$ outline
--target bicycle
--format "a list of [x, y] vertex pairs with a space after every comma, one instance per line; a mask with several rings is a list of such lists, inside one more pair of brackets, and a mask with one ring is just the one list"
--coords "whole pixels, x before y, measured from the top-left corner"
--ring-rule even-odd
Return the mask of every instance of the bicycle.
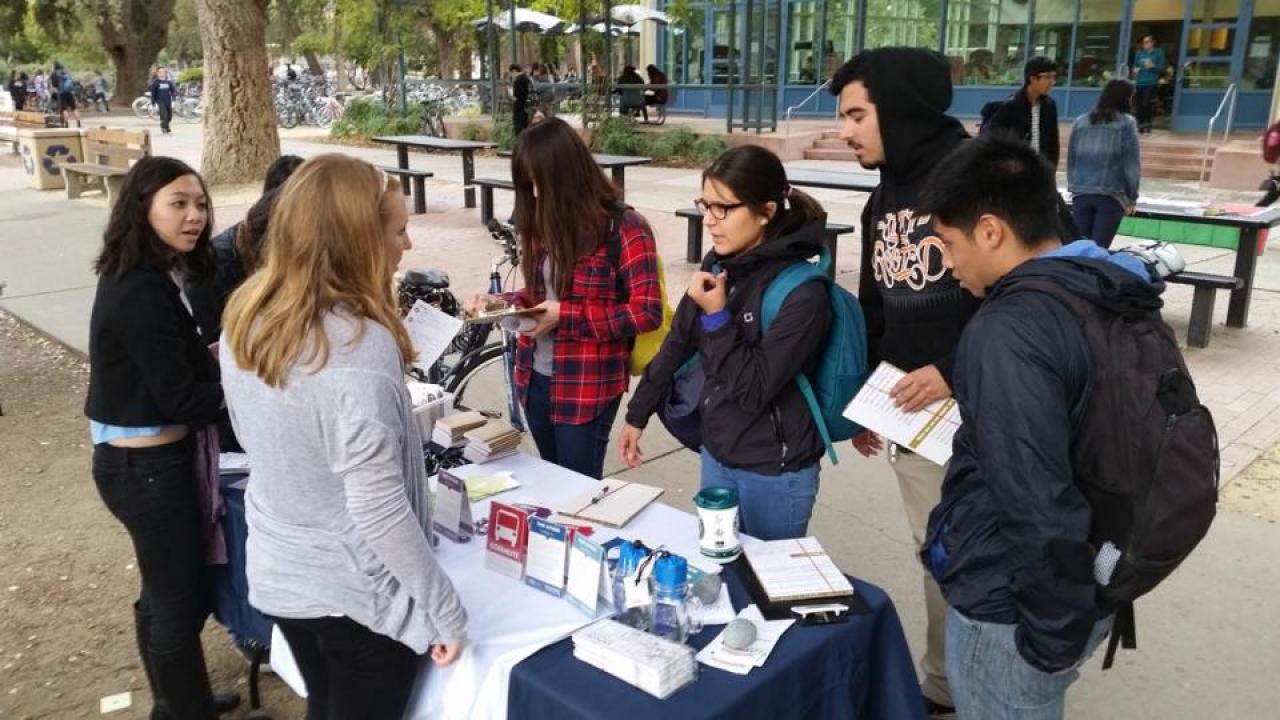
[[[499, 337], [491, 342], [490, 337], [495, 328], [492, 324], [466, 324], [454, 339], [442, 357], [426, 370], [414, 368], [408, 372], [417, 380], [440, 385], [454, 395], [454, 406], [461, 410], [476, 410], [489, 417], [505, 417], [513, 427], [523, 431], [524, 423], [514, 389], [516, 334], [497, 327]], [[451, 290], [447, 273], [437, 269], [407, 271], [398, 288], [398, 299], [402, 313], [407, 313], [416, 301], [421, 300], [454, 317], [461, 315], [461, 306]], [[519, 264], [519, 242], [512, 227], [494, 220], [489, 223], [489, 232], [502, 248], [502, 254], [493, 260], [489, 281], [489, 295], [502, 294]]]

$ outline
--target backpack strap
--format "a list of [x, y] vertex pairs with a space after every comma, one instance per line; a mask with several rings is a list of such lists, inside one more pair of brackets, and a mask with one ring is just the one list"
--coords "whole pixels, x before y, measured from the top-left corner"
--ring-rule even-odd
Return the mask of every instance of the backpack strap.
[[[830, 265], [831, 259], [827, 249], [823, 247], [817, 265], [804, 261], [798, 262], [786, 268], [771, 281], [764, 293], [761, 305], [762, 333], [767, 332], [790, 293], [800, 286], [811, 281], [830, 282], [825, 273], [825, 269]], [[823, 441], [828, 458], [834, 466], [839, 463], [829, 431], [811, 383], [802, 370], [796, 374], [795, 381], [805, 400], [815, 424]]]
[[1103, 662], [1102, 669], [1106, 670], [1112, 667], [1117, 648], [1122, 644], [1125, 649], [1136, 649], [1136, 626], [1133, 602], [1123, 602], [1117, 606], [1115, 616]]
[[606, 235], [605, 241], [607, 256], [611, 266], [615, 269], [615, 277], [618, 292], [619, 302], [626, 303], [629, 299], [629, 289], [622, 281], [620, 269], [622, 249], [621, 244], [621, 226], [623, 214], [631, 208], [625, 204], [617, 203], [610, 210], [609, 228]]

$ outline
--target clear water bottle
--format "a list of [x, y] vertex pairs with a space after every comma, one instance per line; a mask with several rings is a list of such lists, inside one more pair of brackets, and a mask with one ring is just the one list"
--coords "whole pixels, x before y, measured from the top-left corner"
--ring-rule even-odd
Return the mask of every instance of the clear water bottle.
[[627, 608], [625, 582], [635, 582], [634, 574], [651, 552], [641, 543], [637, 541], [622, 544], [619, 549], [619, 557], [613, 576], [613, 589], [614, 605], [617, 612], [615, 620], [628, 626], [647, 631], [649, 623], [648, 610], [645, 605]]
[[696, 632], [686, 598], [688, 587], [688, 574], [687, 561], [681, 555], [663, 554], [656, 559], [654, 573], [654, 596], [651, 608], [651, 634], [683, 644], [691, 633]]

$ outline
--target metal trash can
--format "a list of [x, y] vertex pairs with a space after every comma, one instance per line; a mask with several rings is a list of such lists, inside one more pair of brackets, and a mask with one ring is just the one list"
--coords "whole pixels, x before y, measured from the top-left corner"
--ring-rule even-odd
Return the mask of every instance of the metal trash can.
[[40, 190], [63, 189], [66, 185], [59, 166], [65, 163], [77, 163], [83, 161], [82, 135], [79, 129], [24, 129], [18, 129], [18, 145], [29, 187]]

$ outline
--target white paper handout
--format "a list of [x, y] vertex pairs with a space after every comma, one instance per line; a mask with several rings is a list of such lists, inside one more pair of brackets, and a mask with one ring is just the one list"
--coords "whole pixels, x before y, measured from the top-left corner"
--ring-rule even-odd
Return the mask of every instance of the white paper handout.
[[410, 310], [404, 322], [418, 356], [414, 364], [418, 367], [425, 370], [435, 363], [444, 353], [463, 325], [463, 321], [447, 314], [419, 299]]
[[745, 675], [752, 669], [763, 665], [781, 637], [794, 623], [794, 619], [766, 621], [756, 605], [752, 604], [742, 610], [737, 617], [753, 622], [757, 631], [756, 639], [745, 650], [737, 650], [723, 646], [723, 631], [697, 654], [696, 659], [703, 664], [737, 674]]
[[940, 465], [947, 463], [952, 453], [952, 440], [961, 423], [959, 410], [953, 397], [938, 401], [915, 413], [907, 413], [898, 409], [888, 393], [906, 373], [887, 363], [881, 362], [843, 413], [844, 417], [887, 438], [901, 447], [906, 448]]

